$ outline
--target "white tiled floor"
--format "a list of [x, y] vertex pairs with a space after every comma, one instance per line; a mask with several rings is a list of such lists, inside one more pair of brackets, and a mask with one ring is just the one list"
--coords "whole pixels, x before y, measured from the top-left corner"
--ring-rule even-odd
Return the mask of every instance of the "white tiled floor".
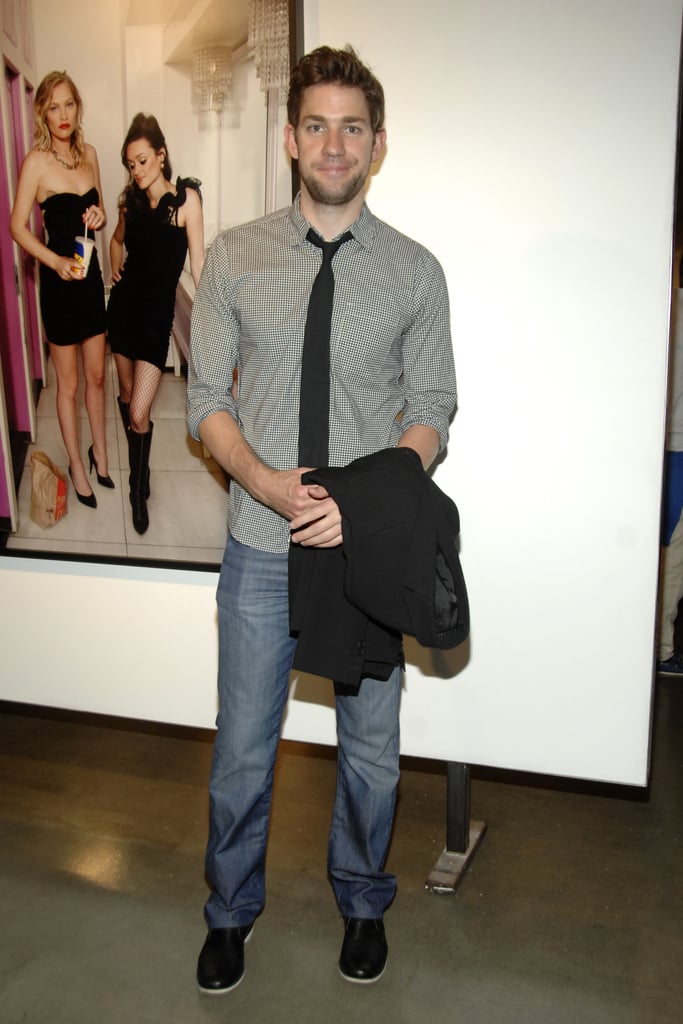
[[[151, 476], [151, 495], [148, 505], [151, 526], [142, 537], [133, 529], [128, 491], [128, 460], [127, 445], [116, 402], [118, 390], [114, 360], [107, 353], [106, 426], [110, 474], [115, 483], [115, 490], [99, 487], [93, 474], [91, 481], [99, 506], [94, 510], [80, 504], [69, 481], [66, 517], [49, 529], [41, 529], [30, 519], [31, 451], [42, 448], [59, 468], [67, 471], [67, 459], [56, 414], [56, 384], [51, 362], [48, 367], [48, 383], [39, 396], [36, 444], [30, 445], [19, 491], [19, 526], [7, 541], [7, 549], [82, 555], [216, 564], [221, 562], [226, 533], [226, 483], [220, 467], [212, 460], [203, 458], [200, 445], [188, 435], [185, 420], [185, 379], [165, 372], [152, 412], [154, 431], [150, 462]], [[86, 455], [91, 439], [83, 402], [83, 383], [79, 390], [81, 452], [87, 470]]]

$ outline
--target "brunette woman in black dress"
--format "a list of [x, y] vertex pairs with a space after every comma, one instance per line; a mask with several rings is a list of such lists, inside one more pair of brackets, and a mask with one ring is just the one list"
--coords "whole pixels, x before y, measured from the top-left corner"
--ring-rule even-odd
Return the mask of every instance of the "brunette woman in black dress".
[[155, 116], [139, 113], [134, 118], [124, 141], [121, 156], [130, 179], [120, 199], [118, 224], [110, 242], [112, 286], [107, 312], [108, 337], [117, 368], [120, 388], [119, 404], [128, 439], [130, 470], [130, 496], [134, 529], [142, 535], [149, 524], [147, 501], [150, 495], [149, 463], [153, 426], [150, 416], [166, 362], [174, 313], [176, 288], [188, 251], [193, 281], [198, 283], [204, 261], [204, 227], [199, 182], [192, 178], [179, 178], [172, 184], [172, 170], [165, 139]]
[[[97, 502], [88, 480], [79, 447], [76, 397], [78, 386], [78, 354], [80, 349], [85, 380], [85, 404], [93, 440], [88, 452], [89, 466], [102, 486], [114, 487], [108, 472], [105, 426], [104, 370], [105, 356], [105, 318], [103, 281], [95, 249], [85, 278], [74, 258], [74, 237], [103, 228], [106, 222], [97, 156], [93, 147], [84, 141], [81, 125], [82, 101], [77, 88], [66, 72], [49, 72], [37, 89], [34, 106], [35, 146], [24, 159], [9, 227], [16, 242], [40, 262], [40, 295], [41, 313], [57, 380], [57, 413], [68, 459], [70, 474], [79, 502], [94, 508]], [[35, 236], [27, 225], [35, 201], [41, 206], [47, 238], [45, 242]]]

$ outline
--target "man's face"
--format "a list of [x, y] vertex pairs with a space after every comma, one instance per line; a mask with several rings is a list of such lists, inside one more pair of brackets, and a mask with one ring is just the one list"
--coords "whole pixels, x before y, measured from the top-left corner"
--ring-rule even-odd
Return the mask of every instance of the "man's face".
[[299, 161], [299, 172], [303, 188], [316, 203], [328, 206], [340, 206], [351, 202], [363, 189], [372, 164], [379, 156], [385, 143], [385, 132], [382, 128], [373, 136], [368, 105], [361, 88], [326, 83], [309, 87], [303, 93], [298, 126], [287, 125], [285, 131], [286, 142], [290, 155]]

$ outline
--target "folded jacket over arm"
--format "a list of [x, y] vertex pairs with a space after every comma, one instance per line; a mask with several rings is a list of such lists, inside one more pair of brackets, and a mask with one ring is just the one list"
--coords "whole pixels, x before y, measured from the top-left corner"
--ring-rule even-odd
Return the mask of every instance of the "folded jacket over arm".
[[350, 685], [357, 684], [364, 675], [387, 676], [401, 659], [401, 634], [413, 635], [424, 646], [446, 649], [462, 643], [469, 634], [469, 603], [458, 552], [459, 518], [457, 507], [423, 469], [419, 456], [410, 448], [390, 448], [355, 460], [345, 467], [324, 467], [305, 474], [302, 481], [323, 485], [338, 504], [342, 516], [343, 546], [329, 550], [290, 546], [290, 629], [299, 636], [293, 668], [325, 676]]

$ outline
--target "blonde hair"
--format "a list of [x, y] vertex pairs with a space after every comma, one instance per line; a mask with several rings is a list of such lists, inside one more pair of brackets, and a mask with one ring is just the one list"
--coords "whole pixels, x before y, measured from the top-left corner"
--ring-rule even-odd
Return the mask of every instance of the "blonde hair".
[[55, 88], [63, 84], [69, 88], [76, 103], [77, 109], [76, 125], [72, 134], [70, 142], [71, 149], [77, 166], [86, 163], [85, 143], [81, 124], [83, 109], [82, 99], [78, 90], [73, 81], [66, 72], [52, 71], [44, 77], [37, 89], [34, 102], [34, 133], [35, 147], [42, 151], [50, 151], [52, 147], [52, 139], [47, 123], [47, 114]]

